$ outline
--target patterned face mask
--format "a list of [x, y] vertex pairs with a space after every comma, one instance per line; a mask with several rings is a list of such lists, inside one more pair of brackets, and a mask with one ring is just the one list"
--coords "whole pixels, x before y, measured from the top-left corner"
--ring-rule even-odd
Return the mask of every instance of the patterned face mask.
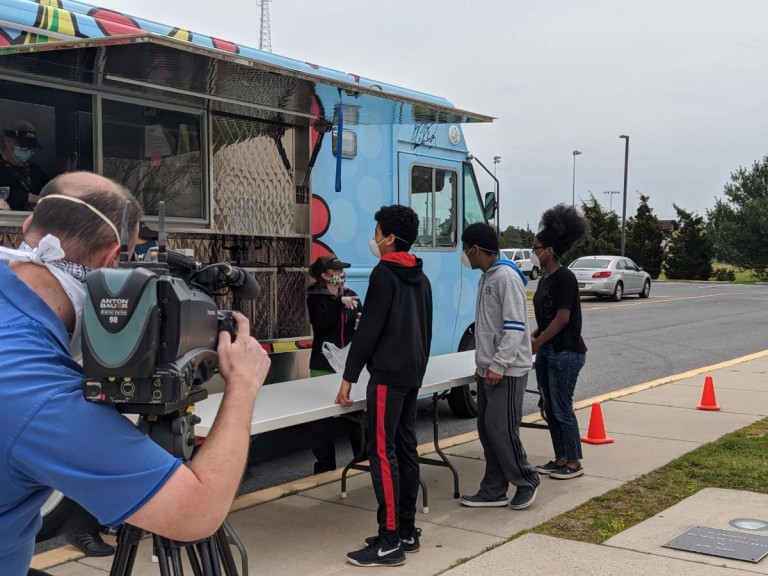
[[335, 287], [341, 287], [345, 284], [346, 280], [346, 275], [343, 271], [339, 274], [335, 275], [330, 275], [327, 281], [328, 284]]

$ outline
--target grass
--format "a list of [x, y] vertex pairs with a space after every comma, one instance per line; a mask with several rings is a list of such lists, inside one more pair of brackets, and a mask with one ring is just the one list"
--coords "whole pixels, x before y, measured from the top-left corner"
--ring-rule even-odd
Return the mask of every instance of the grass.
[[765, 480], [768, 473], [768, 418], [702, 446], [674, 460], [667, 465], [593, 499], [574, 509], [550, 520], [532, 530], [536, 533], [597, 544], [663, 511], [704, 488], [712, 487], [768, 493], [768, 484]]
[[[712, 265], [713, 271], [713, 278], [715, 271], [720, 269], [725, 270], [732, 270], [735, 275], [735, 280], [731, 281], [731, 283], [742, 284], [752, 284], [758, 281], [754, 274], [752, 269], [743, 269], [732, 265], [720, 263], [715, 263]], [[658, 280], [663, 280], [673, 282], [686, 282], [686, 280], [668, 280], [663, 271], [659, 275]]]

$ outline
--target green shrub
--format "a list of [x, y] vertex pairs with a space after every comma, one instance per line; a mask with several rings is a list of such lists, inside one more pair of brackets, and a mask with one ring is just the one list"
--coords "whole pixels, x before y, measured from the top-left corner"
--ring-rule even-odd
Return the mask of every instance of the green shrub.
[[718, 281], [726, 281], [733, 282], [736, 278], [735, 273], [732, 269], [720, 268], [716, 268], [712, 276], [712, 279]]

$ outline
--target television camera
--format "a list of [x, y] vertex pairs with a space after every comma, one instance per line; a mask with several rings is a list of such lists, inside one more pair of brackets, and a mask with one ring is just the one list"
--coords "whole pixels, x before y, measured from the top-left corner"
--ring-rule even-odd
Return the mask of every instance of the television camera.
[[[86, 400], [112, 404], [119, 412], [139, 415], [137, 426], [154, 441], [175, 456], [190, 460], [195, 446], [194, 427], [200, 420], [193, 412], [193, 405], [209, 395], [204, 385], [216, 372], [218, 365], [218, 334], [225, 329], [236, 339], [236, 325], [231, 311], [219, 310], [213, 297], [231, 291], [243, 299], [257, 299], [261, 287], [247, 271], [226, 263], [201, 264], [182, 254], [166, 249], [164, 225], [164, 203], [160, 202], [157, 252], [148, 261], [130, 262], [128, 250], [129, 203], [123, 212], [119, 266], [91, 271], [86, 278], [86, 300], [84, 306], [82, 344], [85, 379], [84, 392]], [[243, 576], [248, 574], [247, 552], [226, 520], [214, 535], [194, 543], [174, 542], [155, 534], [152, 541], [162, 574], [181, 574], [181, 550], [185, 549], [196, 574], [221, 574], [237, 576], [237, 568], [229, 545], [239, 549]], [[118, 543], [110, 574], [128, 576], [132, 571], [139, 543], [145, 531], [125, 523], [118, 531]]]
[[83, 317], [83, 364], [86, 377], [84, 392], [86, 400], [113, 404], [121, 412], [139, 414], [169, 414], [205, 398], [208, 392], [202, 387], [216, 372], [218, 335], [223, 329], [235, 336], [235, 324], [229, 311], [219, 309], [213, 297], [230, 290], [240, 298], [255, 299], [260, 295], [260, 286], [247, 271], [227, 263], [201, 264], [189, 257], [166, 248], [164, 225], [164, 205], [161, 201], [158, 235], [158, 249], [148, 261], [130, 262], [128, 252], [127, 209], [123, 218], [119, 267], [91, 271], [86, 278], [86, 299]]

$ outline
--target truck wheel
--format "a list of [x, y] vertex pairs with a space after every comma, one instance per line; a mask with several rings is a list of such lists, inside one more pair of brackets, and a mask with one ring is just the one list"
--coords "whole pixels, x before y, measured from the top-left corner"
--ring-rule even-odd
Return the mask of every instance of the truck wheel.
[[54, 538], [62, 533], [65, 525], [75, 508], [75, 504], [60, 492], [54, 491], [46, 501], [41, 509], [41, 513], [43, 521], [41, 528], [35, 538], [38, 542]]
[[537, 267], [533, 267], [530, 272], [529, 276], [531, 280], [535, 280], [537, 279], [539, 274], [539, 270]]
[[[473, 418], [477, 417], [477, 392], [476, 383], [468, 385], [452, 388], [447, 398], [449, 406], [456, 417], [463, 418]], [[474, 333], [468, 332], [463, 335], [457, 351], [461, 352], [475, 349], [475, 342]]]

